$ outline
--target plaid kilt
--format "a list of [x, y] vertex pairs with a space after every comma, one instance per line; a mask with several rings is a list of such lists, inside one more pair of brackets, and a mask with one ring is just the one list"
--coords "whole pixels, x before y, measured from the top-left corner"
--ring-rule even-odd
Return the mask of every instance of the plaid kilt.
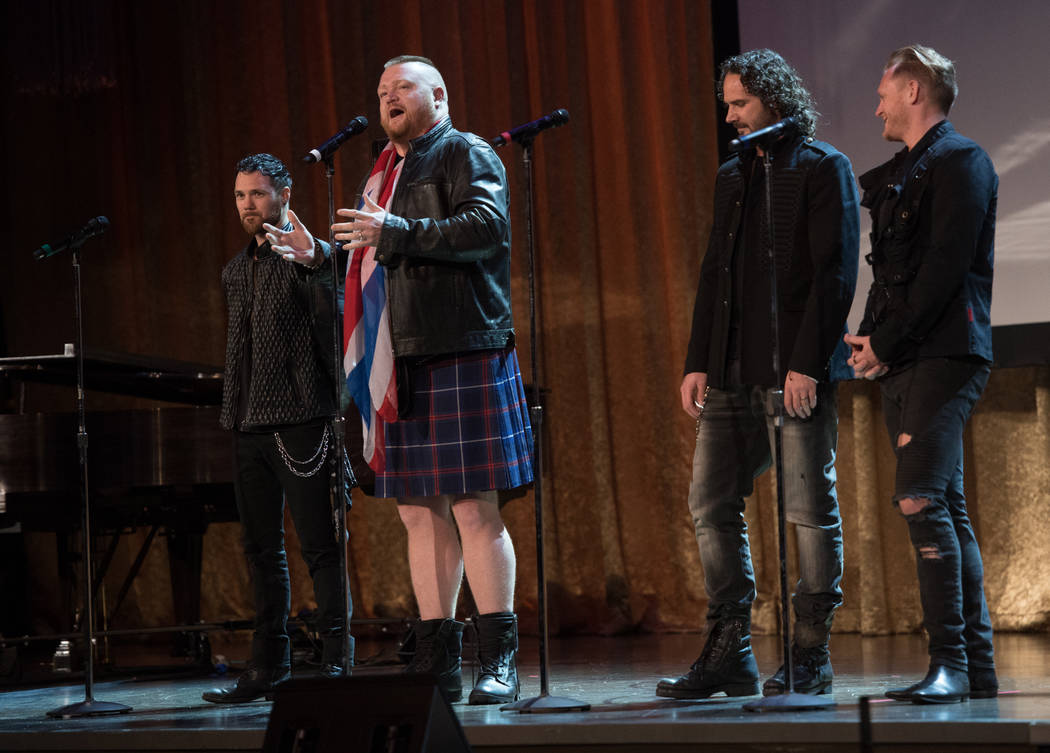
[[[375, 494], [379, 497], [430, 496], [515, 488], [533, 480], [532, 462], [533, 440], [524, 390], [515, 349], [468, 351], [423, 362], [408, 369], [410, 403], [408, 415], [386, 425], [385, 448], [385, 470], [377, 475]], [[399, 370], [399, 380], [407, 376]]]

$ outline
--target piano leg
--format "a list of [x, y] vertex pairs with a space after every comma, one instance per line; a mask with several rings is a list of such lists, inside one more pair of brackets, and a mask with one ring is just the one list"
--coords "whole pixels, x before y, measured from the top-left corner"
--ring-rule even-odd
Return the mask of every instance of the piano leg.
[[[169, 528], [167, 532], [169, 565], [176, 625], [194, 625], [200, 623], [201, 581], [203, 554], [203, 531], [174, 530]], [[191, 658], [198, 664], [211, 666], [210, 644], [206, 633], [199, 631], [186, 631], [176, 634], [173, 649], [173, 655]]]

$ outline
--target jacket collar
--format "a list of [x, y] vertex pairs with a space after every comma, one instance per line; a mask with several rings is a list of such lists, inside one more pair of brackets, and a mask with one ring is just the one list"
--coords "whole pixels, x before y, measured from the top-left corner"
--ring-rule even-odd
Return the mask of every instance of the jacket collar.
[[905, 159], [905, 168], [909, 170], [918, 160], [921, 156], [934, 142], [947, 135], [954, 132], [954, 128], [948, 119], [944, 119], [930, 128], [916, 144], [911, 150], [905, 150], [907, 156]]
[[447, 115], [424, 134], [409, 142], [410, 146], [409, 153], [424, 153], [442, 137], [452, 130], [451, 118]]
[[[775, 163], [779, 157], [798, 147], [805, 138], [797, 130], [793, 130], [769, 146], [767, 150]], [[759, 157], [756, 149], [750, 149], [737, 156], [739, 162], [739, 168], [744, 172], [750, 172], [752, 165]]]
[[896, 152], [890, 160], [868, 171], [860, 176], [858, 181], [862, 189], [868, 190], [908, 172], [933, 143], [941, 138], [955, 132], [951, 122], [945, 119], [931, 127], [916, 144], [914, 148], [910, 150], [906, 147]]

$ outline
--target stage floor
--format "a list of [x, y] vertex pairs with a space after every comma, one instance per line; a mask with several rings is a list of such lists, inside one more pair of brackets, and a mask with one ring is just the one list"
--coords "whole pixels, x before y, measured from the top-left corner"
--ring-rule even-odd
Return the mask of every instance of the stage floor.
[[[870, 696], [872, 751], [1050, 751], [1050, 636], [1043, 634], [1005, 634], [995, 637], [1001, 696], [944, 706], [921, 706], [882, 699], [883, 690], [920, 679], [926, 668], [923, 640], [917, 636], [866, 638], [839, 634], [832, 639], [832, 655], [836, 673], [831, 711], [749, 713], [741, 707], [755, 698], [679, 701], [655, 697], [656, 679], [684, 672], [700, 649], [699, 635], [657, 635], [555, 639], [551, 645], [550, 693], [590, 703], [591, 711], [553, 714], [520, 714], [458, 703], [452, 707], [475, 751], [695, 751], [861, 751], [860, 697]], [[132, 712], [115, 716], [63, 720], [46, 718], [46, 711], [84, 700], [84, 683], [13, 689], [0, 693], [0, 750], [125, 751], [260, 751], [272, 704], [263, 701], [237, 706], [217, 706], [200, 700], [202, 690], [231, 681], [200, 676], [162, 679], [144, 676], [96, 682], [94, 699], [131, 705]], [[524, 697], [539, 693], [537, 641], [524, 636], [520, 664]], [[760, 636], [755, 639], [756, 655], [765, 678], [778, 666], [779, 638]], [[355, 670], [355, 678], [396, 672], [396, 667], [363, 667]], [[359, 658], [383, 647], [361, 641]], [[354, 724], [353, 708], [346, 708], [346, 724]], [[473, 668], [464, 664], [465, 683]]]

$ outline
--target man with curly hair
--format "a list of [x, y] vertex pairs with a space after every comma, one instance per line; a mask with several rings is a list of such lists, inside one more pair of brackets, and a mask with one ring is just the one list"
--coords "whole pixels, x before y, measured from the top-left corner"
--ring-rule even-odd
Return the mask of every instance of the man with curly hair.
[[[694, 524], [708, 594], [707, 637], [699, 657], [683, 677], [659, 681], [657, 695], [676, 698], [705, 698], [722, 691], [730, 697], [758, 694], [759, 676], [750, 641], [751, 610], [756, 591], [744, 512], [755, 478], [772, 465], [774, 402], [782, 388], [785, 414], [782, 432], [784, 501], [788, 520], [796, 526], [799, 577], [793, 598], [795, 618], [792, 666], [795, 691], [816, 694], [830, 692], [833, 677], [828, 642], [833, 615], [842, 600], [842, 540], [834, 467], [837, 439], [836, 381], [850, 376], [842, 340], [855, 290], [859, 247], [859, 207], [849, 160], [830, 145], [813, 139], [817, 114], [797, 72], [772, 50], [753, 50], [728, 59], [721, 66], [720, 92], [728, 122], [742, 136], [792, 116], [796, 124], [770, 145], [773, 232], [767, 227], [766, 184], [762, 149], [744, 151], [721, 165], [716, 178], [713, 225], [702, 266], [680, 396], [683, 410], [698, 423], [688, 503]], [[785, 692], [783, 666], [761, 689], [767, 695]], [[772, 302], [777, 304], [779, 364], [773, 367]], [[773, 242], [777, 291], [770, 290], [769, 243]]]

